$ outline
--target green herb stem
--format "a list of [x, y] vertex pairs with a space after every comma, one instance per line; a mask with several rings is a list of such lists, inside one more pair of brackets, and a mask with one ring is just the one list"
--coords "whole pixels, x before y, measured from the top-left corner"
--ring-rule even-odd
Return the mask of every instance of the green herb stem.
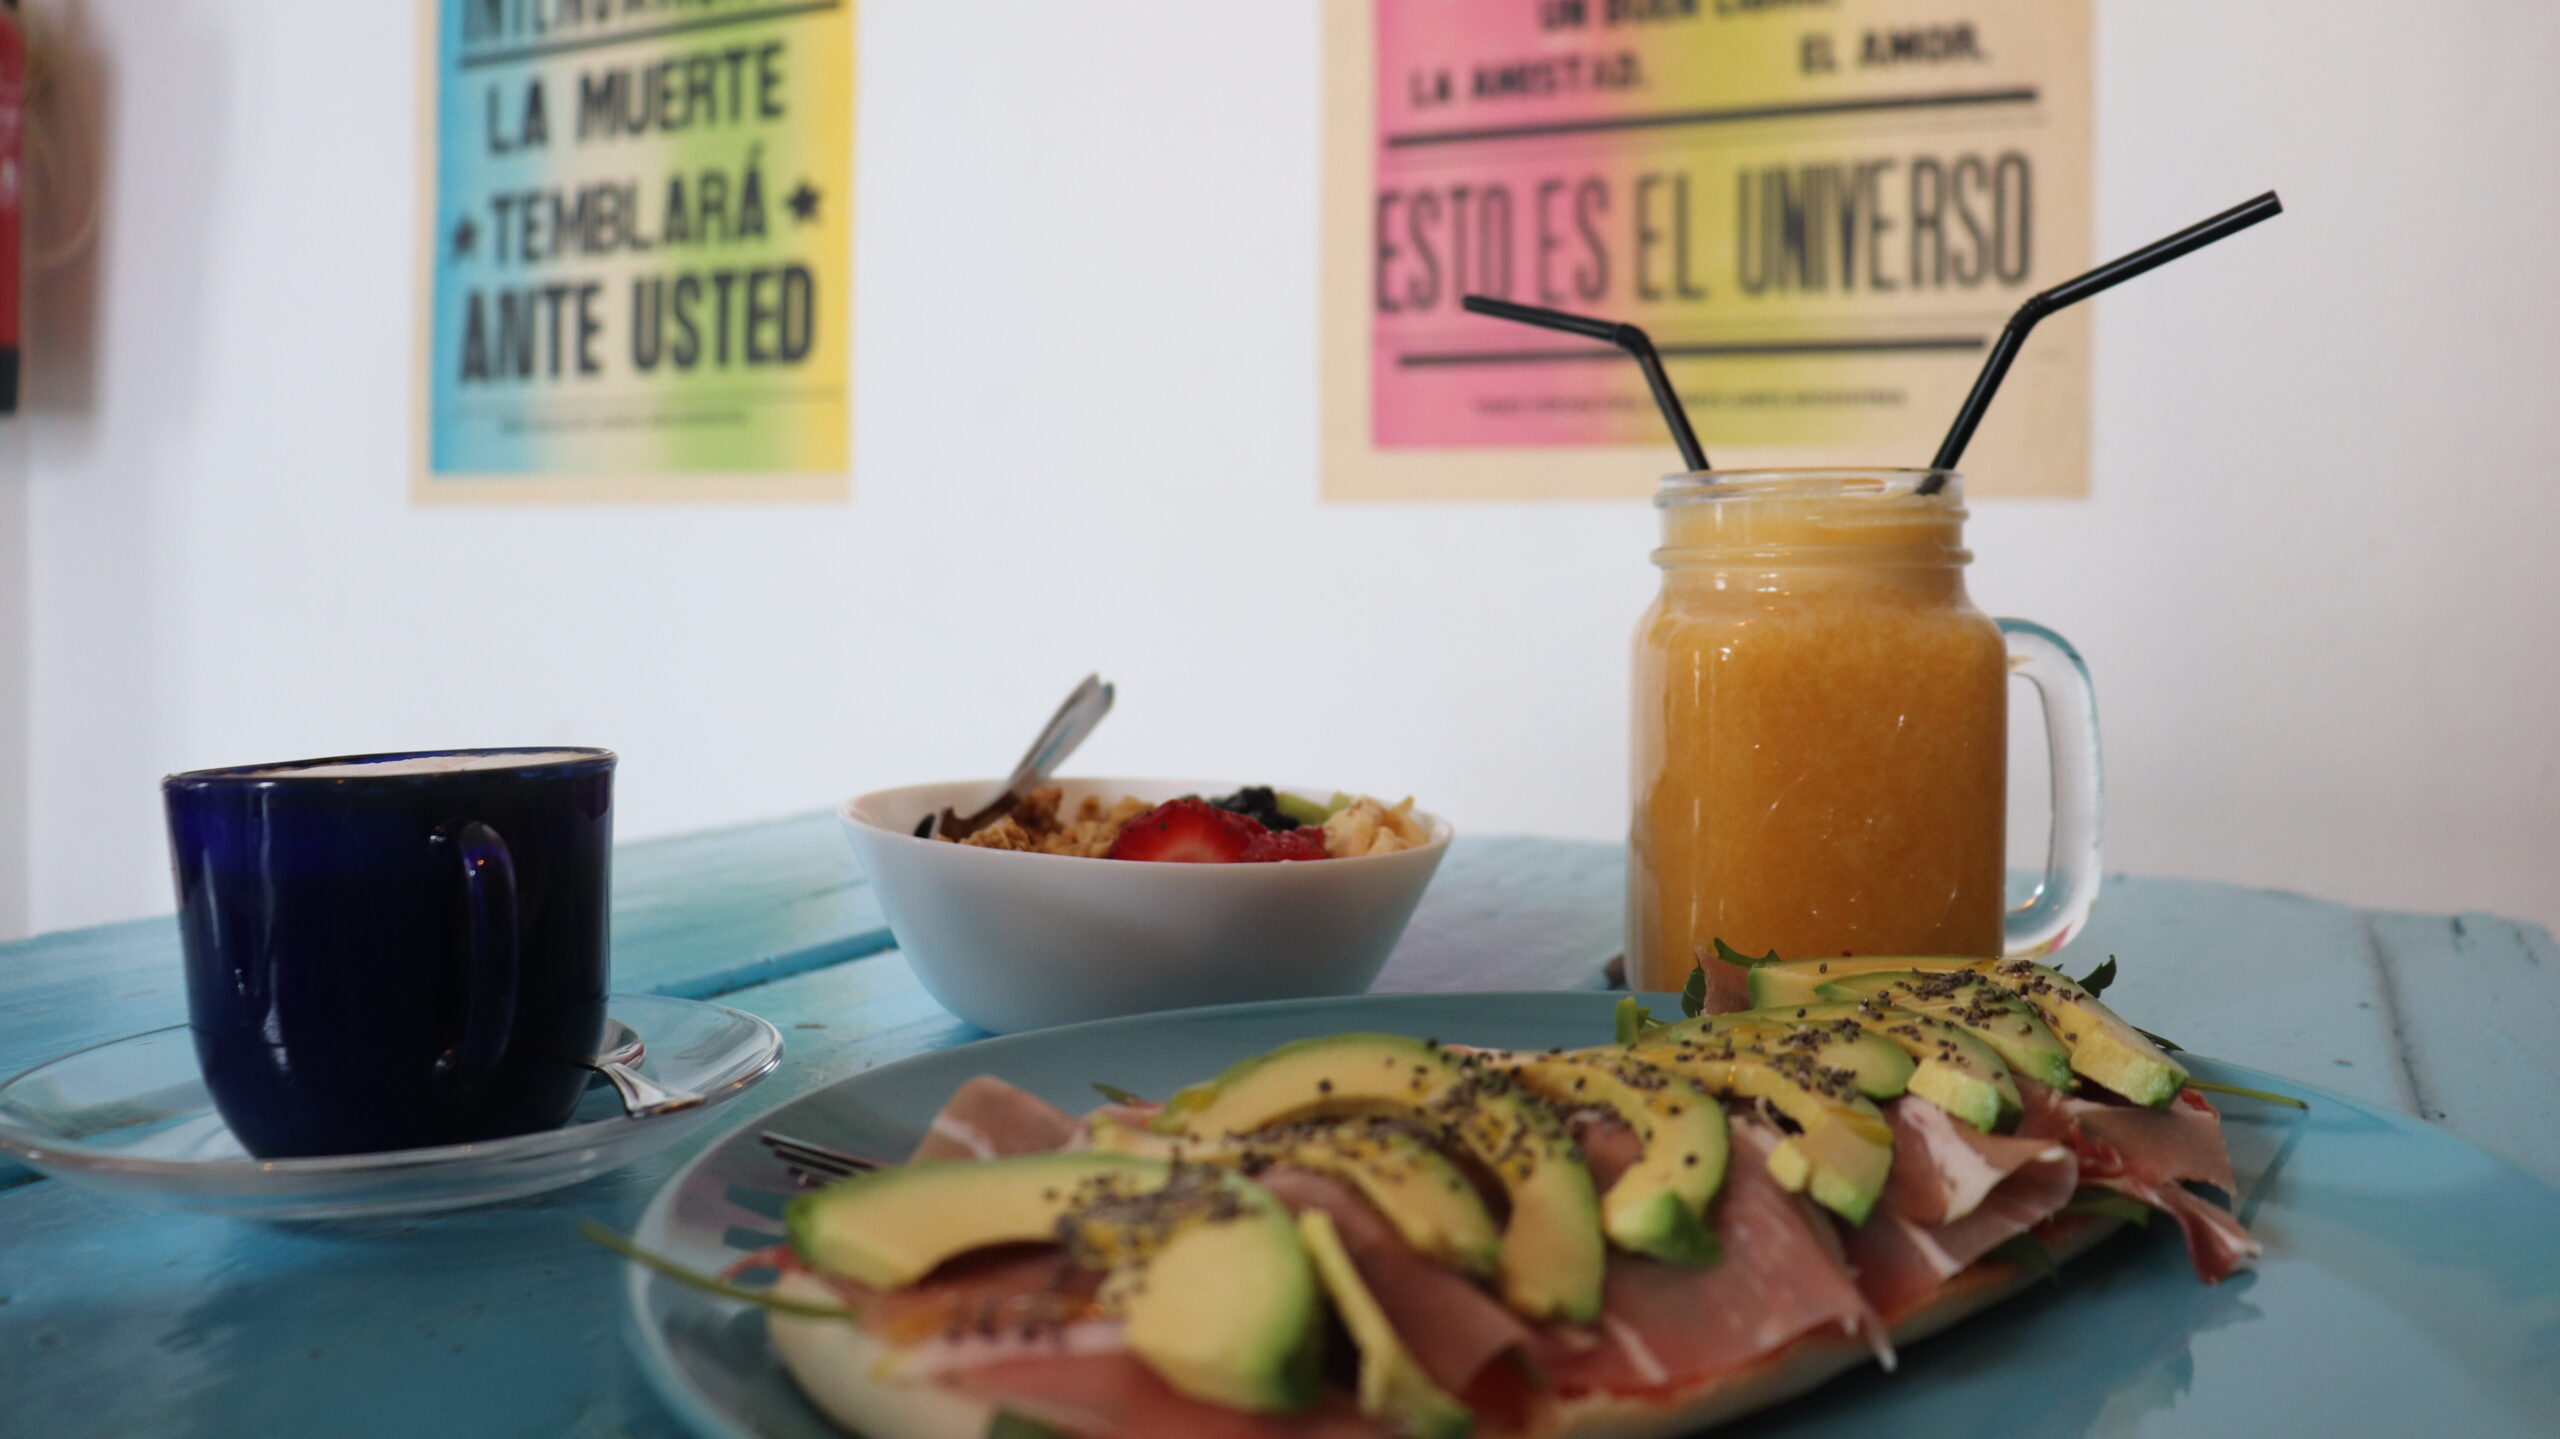
[[579, 1226], [581, 1236], [677, 1283], [702, 1292], [754, 1305], [771, 1311], [812, 1318], [853, 1319], [859, 1316], [853, 1307], [798, 1300], [738, 1285], [690, 1269], [646, 1250], [628, 1238], [591, 1219], [581, 1219]]
[[2201, 1091], [2253, 1099], [2303, 1110], [2308, 1110], [2307, 1100], [2263, 1090], [2191, 1078], [2186, 1082], [2186, 1087]]

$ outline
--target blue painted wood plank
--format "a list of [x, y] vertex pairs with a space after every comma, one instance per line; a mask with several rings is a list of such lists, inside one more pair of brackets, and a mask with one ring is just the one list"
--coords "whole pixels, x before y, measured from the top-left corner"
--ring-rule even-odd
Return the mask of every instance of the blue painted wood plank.
[[[615, 988], [701, 997], [887, 948], [889, 932], [831, 815], [810, 815], [727, 830], [628, 844], [615, 852], [613, 971]], [[0, 1075], [85, 1045], [185, 1021], [185, 1002], [174, 920], [165, 916], [0, 944]]]
[[2387, 1107], [2413, 1113], [2402, 1090], [2391, 1016], [2364, 913], [2347, 907], [2288, 893], [2205, 882], [2111, 876], [2103, 887], [2088, 927], [2052, 962], [2077, 977], [2112, 956], [2119, 960], [2119, 978], [2106, 999], [2131, 1021], [2206, 1055], [2300, 1080]]
[[1622, 845], [1513, 836], [1460, 837], [1454, 841], [1401, 942], [1373, 987], [1380, 992], [1603, 987], [1608, 963], [1623, 946], [1624, 852]]
[[2396, 1019], [2409, 1110], [2549, 1178], [2560, 1180], [2560, 1127], [2551, 1123], [2551, 1095], [2560, 1088], [2560, 950], [2547, 928], [2477, 913], [2453, 917], [2378, 913], [2370, 917], [2376, 952]]
[[[616, 850], [613, 910], [613, 983], [617, 989], [706, 998], [880, 951], [891, 943], [885, 922], [830, 812], [630, 844]], [[40, 936], [0, 947], [0, 1078], [77, 1048], [186, 1021], [175, 920], [163, 917]], [[30, 1179], [28, 1170], [0, 1157], [0, 1189]]]
[[[676, 1436], [637, 1375], [621, 1336], [621, 1262], [575, 1237], [582, 1215], [628, 1231], [653, 1192], [702, 1139], [668, 1154], [550, 1195], [474, 1211], [344, 1224], [260, 1224], [158, 1211], [50, 1181], [0, 1194], [0, 1433], [77, 1438], [181, 1433], [315, 1439], [483, 1436]], [[728, 1001], [776, 1022], [790, 1046], [783, 1068], [744, 1102], [757, 1111], [862, 1068], [973, 1038], [976, 1032], [940, 1010], [894, 958], [837, 966], [745, 991]]]

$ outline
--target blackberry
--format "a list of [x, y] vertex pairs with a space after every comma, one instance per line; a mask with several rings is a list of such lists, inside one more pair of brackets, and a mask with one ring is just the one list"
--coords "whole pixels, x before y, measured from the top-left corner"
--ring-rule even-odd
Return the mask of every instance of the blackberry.
[[1247, 786], [1230, 795], [1214, 798], [1207, 801], [1214, 808], [1251, 817], [1273, 832], [1285, 832], [1300, 828], [1300, 821], [1280, 810], [1275, 790], [1269, 786]]

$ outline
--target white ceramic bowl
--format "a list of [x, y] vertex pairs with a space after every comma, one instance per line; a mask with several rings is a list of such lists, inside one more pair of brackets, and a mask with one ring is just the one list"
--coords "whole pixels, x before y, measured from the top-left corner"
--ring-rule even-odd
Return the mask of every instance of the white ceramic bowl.
[[[911, 786], [863, 795], [842, 805], [844, 827], [899, 945], [922, 984], [948, 1009], [982, 1028], [1001, 1033], [1161, 1009], [1243, 1001], [1356, 994], [1365, 991], [1385, 963], [1446, 851], [1453, 831], [1443, 819], [1416, 811], [1431, 837], [1418, 848], [1359, 858], [1248, 864], [1149, 863], [999, 851], [913, 837], [918, 821], [947, 805], [965, 814], [983, 804], [1002, 784], [994, 779]], [[1219, 795], [1241, 787], [1226, 781], [1059, 779], [1068, 809], [1088, 794], [1108, 804], [1127, 794], [1156, 803], [1189, 794]]]

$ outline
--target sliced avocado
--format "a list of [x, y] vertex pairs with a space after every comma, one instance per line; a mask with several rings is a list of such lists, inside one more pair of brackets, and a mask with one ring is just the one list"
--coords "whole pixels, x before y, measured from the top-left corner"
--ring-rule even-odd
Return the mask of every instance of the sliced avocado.
[[1059, 1218], [1086, 1188], [1109, 1181], [1139, 1187], [1161, 1186], [1170, 1168], [1162, 1160], [1079, 1152], [1058, 1152], [987, 1161], [920, 1162], [857, 1176], [792, 1201], [786, 1219], [793, 1248], [810, 1266], [881, 1290], [911, 1285], [946, 1260], [972, 1249], [1011, 1243], [1054, 1242]]
[[2002, 985], [1969, 968], [1931, 972], [1895, 971], [1872, 972], [1826, 982], [1818, 991], [1823, 998], [1856, 1002], [1872, 999], [1946, 1021], [1970, 1033], [1993, 1050], [2017, 1074], [2057, 1088], [2072, 1088], [2070, 1053], [2030, 1004]]
[[1275, 791], [1275, 808], [1282, 814], [1297, 821], [1302, 825], [1321, 826], [1334, 811], [1327, 804], [1283, 791]]
[[1324, 1289], [1351, 1336], [1359, 1355], [1358, 1399], [1362, 1413], [1385, 1420], [1410, 1439], [1464, 1439], [1472, 1427], [1473, 1413], [1442, 1389], [1420, 1368], [1360, 1275], [1330, 1215], [1316, 1208], [1298, 1214], [1299, 1236]]
[[1818, 1016], [1830, 1013], [1853, 1014], [1873, 1034], [1900, 1045], [1916, 1062], [1908, 1092], [1987, 1132], [2012, 1126], [2023, 1114], [2023, 1102], [2009, 1068], [1994, 1049], [1954, 1023], [1871, 999], [1862, 1003], [1825, 1002], [1804, 1008], [1806, 1013]]
[[1861, 1026], [1869, 1037], [1896, 1046], [1913, 1064], [1906, 1090], [1987, 1132], [2013, 1124], [2024, 1110], [2010, 1071], [1993, 1050], [1956, 1025], [1874, 999], [1860, 1003], [1818, 999], [1811, 1004], [1772, 1010], [1739, 1011], [1715, 1018], [1727, 1021], [1770, 1014], [1791, 1022], [1830, 1027], [1849, 1020]]
[[1265, 1166], [1278, 1165], [1330, 1175], [1352, 1184], [1417, 1251], [1440, 1263], [1484, 1278], [1498, 1271], [1501, 1230], [1465, 1173], [1410, 1127], [1389, 1119], [1362, 1119], [1287, 1126], [1242, 1138], [1224, 1138], [1192, 1143], [1101, 1116], [1087, 1124], [1095, 1151], [1180, 1158], [1258, 1173]]
[[1069, 1152], [976, 1161], [924, 1162], [857, 1176], [795, 1200], [786, 1218], [795, 1252], [812, 1267], [883, 1289], [913, 1284], [946, 1260], [970, 1250], [1018, 1242], [1063, 1242], [1082, 1264], [1107, 1271], [1101, 1302], [1124, 1317], [1130, 1350], [1176, 1390], [1212, 1403], [1260, 1413], [1301, 1410], [1315, 1400], [1322, 1333], [1317, 1282], [1287, 1209], [1263, 1189], [1232, 1173], [1132, 1156]]
[[1569, 1055], [1513, 1055], [1503, 1061], [1508, 1071], [1528, 1090], [1558, 1105], [1600, 1105], [1612, 1110], [1643, 1140], [1643, 1154], [1601, 1197], [1602, 1228], [1618, 1247], [1672, 1264], [1706, 1266], [1721, 1258], [1718, 1242], [1704, 1212], [1722, 1182], [1728, 1161], [1729, 1133], [1722, 1106], [1703, 1085], [1619, 1052], [1582, 1051]]
[[2079, 984], [2051, 967], [2022, 960], [2003, 960], [1984, 965], [1981, 971], [2023, 998], [2063, 1040], [2073, 1071], [2137, 1104], [2158, 1107], [2168, 1105], [2187, 1082], [2189, 1072]]
[[1158, 1132], [1211, 1141], [1311, 1119], [1377, 1116], [1414, 1119], [1449, 1143], [1467, 1150], [1495, 1176], [1509, 1198], [1510, 1213], [1501, 1241], [1499, 1284], [1506, 1303], [1530, 1317], [1587, 1325], [1598, 1316], [1605, 1257], [1595, 1187], [1579, 1153], [1554, 1114], [1492, 1065], [1474, 1056], [1447, 1051], [1434, 1042], [1381, 1034], [1346, 1034], [1300, 1040], [1235, 1065], [1219, 1077], [1177, 1092], [1153, 1123]]
[[1947, 957], [1871, 956], [1786, 961], [1757, 964], [1749, 970], [1748, 986], [1752, 1007], [1762, 1009], [1812, 1004], [1819, 998], [1817, 990], [1825, 983], [1881, 972], [1929, 972], [1970, 967], [1982, 962], [1979, 957]]
[[1766, 1102], [1797, 1127], [1769, 1156], [1770, 1174], [1785, 1188], [1802, 1191], [1853, 1224], [1863, 1224], [1880, 1197], [1892, 1160], [1892, 1134], [1882, 1115], [1842, 1073], [1824, 1070], [1801, 1053], [1780, 1053], [1754, 1047], [1744, 1035], [1702, 1034], [1692, 1031], [1691, 1037], [1635, 1051], [1644, 1062], [1696, 1080], [1719, 1095]]
[[1678, 1042], [1684, 1030], [1706, 1035], [1730, 1033], [1747, 1038], [1755, 1047], [1804, 1055], [1823, 1069], [1845, 1071], [1861, 1094], [1878, 1101], [1896, 1098], [1909, 1087], [1916, 1061], [1900, 1045], [1868, 1033], [1854, 1015], [1817, 1020], [1800, 1016], [1800, 1009], [1757, 1009], [1696, 1017], [1673, 1026], [1668, 1034], [1640, 1041], [1644, 1043]]

